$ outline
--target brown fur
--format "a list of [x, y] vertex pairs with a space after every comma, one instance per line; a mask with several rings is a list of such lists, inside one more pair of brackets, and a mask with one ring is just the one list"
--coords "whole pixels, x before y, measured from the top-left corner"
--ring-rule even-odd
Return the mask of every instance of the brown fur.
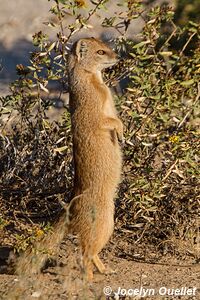
[[113, 100], [109, 89], [103, 82], [101, 74], [101, 70], [116, 63], [116, 54], [107, 46], [99, 40], [92, 38], [80, 39], [74, 46], [69, 57], [69, 76], [70, 98], [70, 107], [72, 127], [74, 164], [75, 168], [74, 189], [74, 199], [70, 207], [70, 227], [73, 233], [78, 234], [81, 244], [83, 256], [83, 264], [85, 269], [86, 275], [89, 280], [93, 278], [92, 261], [101, 273], [107, 270], [100, 260], [98, 254], [108, 241], [113, 231], [114, 223], [114, 198], [116, 189], [120, 180], [121, 166], [121, 153], [118, 139], [123, 139], [123, 126], [117, 115]]
[[[75, 170], [74, 187], [74, 196], [68, 208], [54, 227], [52, 234], [47, 236], [35, 244], [34, 251], [30, 249], [23, 254], [18, 260], [16, 266], [16, 272], [23, 275], [35, 273], [39, 272], [47, 257], [46, 249], [50, 253], [55, 251], [59, 246], [64, 236], [69, 232], [75, 233], [79, 236], [83, 255], [83, 264], [87, 279], [90, 280], [93, 278], [93, 262], [102, 274], [107, 271], [104, 265], [99, 258], [98, 254], [108, 241], [113, 231], [114, 223], [114, 198], [117, 186], [120, 180], [121, 166], [121, 153], [118, 139], [122, 140], [123, 136], [123, 126], [117, 115], [112, 97], [109, 89], [103, 82], [101, 74], [102, 69], [112, 65], [116, 62], [116, 54], [102, 42], [93, 38], [79, 40], [74, 46], [70, 55], [68, 64], [69, 72], [70, 103], [73, 143], [73, 153]], [[97, 54], [99, 50], [105, 51], [104, 55]]]

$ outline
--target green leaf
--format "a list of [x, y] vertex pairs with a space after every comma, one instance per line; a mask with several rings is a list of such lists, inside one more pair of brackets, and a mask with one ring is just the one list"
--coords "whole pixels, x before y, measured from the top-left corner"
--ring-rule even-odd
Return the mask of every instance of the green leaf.
[[56, 148], [55, 147], [54, 152], [58, 152], [61, 153], [67, 149], [68, 149], [68, 146], [61, 146], [63, 147]]
[[135, 49], [140, 48], [147, 44], [150, 44], [152, 42], [149, 40], [145, 41], [143, 41], [133, 46], [132, 49]]
[[180, 84], [185, 87], [192, 85], [194, 83], [194, 79], [189, 79], [191, 80], [184, 81], [183, 80]]

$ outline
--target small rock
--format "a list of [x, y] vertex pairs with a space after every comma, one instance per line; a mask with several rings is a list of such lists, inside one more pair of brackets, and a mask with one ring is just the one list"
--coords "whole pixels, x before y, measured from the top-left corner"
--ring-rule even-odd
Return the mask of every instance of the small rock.
[[32, 295], [31, 296], [35, 298], [39, 298], [41, 296], [41, 292], [39, 291], [32, 293]]

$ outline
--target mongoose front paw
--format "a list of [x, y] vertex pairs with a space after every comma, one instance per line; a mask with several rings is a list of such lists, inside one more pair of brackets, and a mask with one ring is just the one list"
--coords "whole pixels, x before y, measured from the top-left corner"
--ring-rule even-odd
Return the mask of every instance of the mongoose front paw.
[[117, 133], [117, 137], [119, 142], [123, 144], [124, 144], [124, 138], [123, 133], [118, 134], [120, 133], [118, 131]]
[[124, 143], [123, 127], [123, 125], [121, 121], [119, 120], [118, 126], [116, 130], [118, 139], [119, 142]]

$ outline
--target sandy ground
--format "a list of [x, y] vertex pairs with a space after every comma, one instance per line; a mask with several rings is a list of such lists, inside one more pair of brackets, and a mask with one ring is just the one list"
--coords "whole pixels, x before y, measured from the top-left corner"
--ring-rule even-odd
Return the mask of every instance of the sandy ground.
[[103, 261], [116, 271], [110, 275], [102, 275], [96, 272], [94, 278], [94, 282], [89, 284], [84, 281], [84, 276], [81, 270], [81, 266], [79, 250], [75, 241], [71, 238], [64, 241], [61, 245], [59, 253], [57, 257], [57, 265], [49, 267], [40, 275], [27, 277], [4, 274], [0, 275], [0, 299], [6, 299], [10, 300], [15, 299], [23, 300], [34, 299], [50, 300], [67, 299], [148, 299], [156, 300], [163, 299], [200, 299], [200, 290], [197, 289], [200, 287], [200, 266], [191, 262], [183, 261], [178, 261], [174, 258], [164, 257], [160, 260], [154, 263], [149, 263], [146, 261], [136, 262], [136, 257], [129, 255], [127, 257], [125, 244], [121, 251], [115, 251], [115, 247], [119, 242], [119, 237], [115, 236], [101, 255]]

